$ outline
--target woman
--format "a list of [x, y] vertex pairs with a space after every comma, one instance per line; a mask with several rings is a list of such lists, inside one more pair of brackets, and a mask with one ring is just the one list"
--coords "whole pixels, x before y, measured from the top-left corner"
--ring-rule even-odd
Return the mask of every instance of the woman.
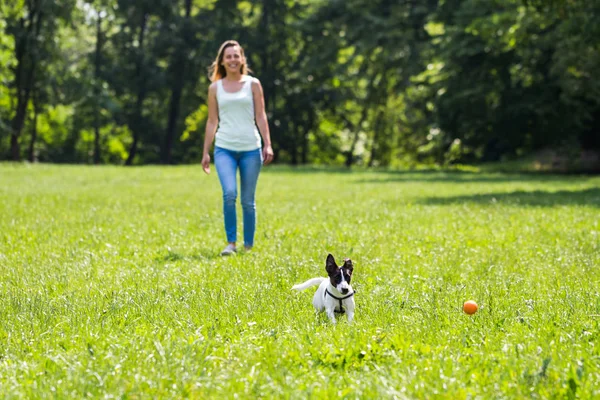
[[249, 76], [243, 49], [237, 41], [229, 40], [221, 45], [215, 61], [211, 66], [211, 84], [208, 91], [208, 112], [202, 161], [202, 166], [205, 173], [210, 174], [210, 162], [209, 149], [215, 137], [214, 161], [222, 188], [224, 223], [228, 244], [220, 255], [230, 255], [236, 253], [236, 226], [237, 170], [240, 170], [241, 201], [243, 213], [244, 243], [246, 251], [253, 247], [256, 221], [255, 192], [261, 165], [269, 164], [273, 158], [269, 129], [266, 114], [262, 87], [258, 79]]

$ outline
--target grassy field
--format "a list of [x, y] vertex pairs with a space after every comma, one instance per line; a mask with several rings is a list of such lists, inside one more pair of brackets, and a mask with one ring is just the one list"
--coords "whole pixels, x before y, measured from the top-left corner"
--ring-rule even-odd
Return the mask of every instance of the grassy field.
[[[267, 167], [260, 178], [257, 196], [258, 226], [255, 251], [227, 258], [217, 256], [224, 245], [220, 189], [216, 173], [206, 177], [197, 166], [129, 168], [0, 164], [0, 392], [2, 398], [317, 398], [444, 398], [599, 398], [600, 392], [600, 177], [443, 172], [348, 172], [334, 170]], [[335, 327], [311, 308], [312, 289], [299, 293], [290, 291], [291, 285], [324, 274], [326, 254], [353, 258], [357, 309], [354, 325], [342, 318]], [[481, 305], [473, 317], [462, 313], [462, 303], [471, 298]]]

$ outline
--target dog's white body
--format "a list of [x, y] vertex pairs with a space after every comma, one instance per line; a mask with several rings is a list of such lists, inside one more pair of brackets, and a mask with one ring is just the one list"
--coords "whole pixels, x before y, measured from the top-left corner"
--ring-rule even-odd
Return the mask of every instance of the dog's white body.
[[[339, 292], [330, 282], [328, 278], [320, 277], [311, 279], [301, 284], [295, 285], [294, 284], [293, 289], [300, 291], [304, 290], [309, 287], [319, 285], [319, 286], [313, 297], [313, 305], [316, 310], [320, 312], [325, 311], [327, 315], [334, 324], [336, 321], [335, 316], [335, 312], [341, 312], [340, 307], [340, 299], [347, 315], [348, 321], [351, 323], [354, 317], [355, 303], [353, 294], [354, 292], [350, 286], [349, 289], [349, 293], [344, 295]], [[335, 299], [325, 291], [327, 291], [339, 299]]]
[[[318, 312], [325, 311], [327, 315], [334, 324], [336, 322], [335, 313], [346, 313], [349, 322], [353, 322], [355, 308], [354, 291], [348, 282], [353, 268], [350, 260], [348, 260], [350, 270], [346, 272], [348, 279], [346, 280], [343, 272], [338, 274], [341, 275], [338, 284], [334, 286], [330, 278], [321, 277], [317, 278], [313, 278], [301, 284], [294, 285], [291, 289], [301, 291], [313, 286], [318, 286], [313, 298], [313, 305]], [[338, 268], [330, 254], [331, 260], [328, 257], [328, 262], [332, 261], [336, 272]], [[334, 270], [331, 265], [328, 270], [332, 277]], [[343, 268], [347, 268], [345, 263]]]

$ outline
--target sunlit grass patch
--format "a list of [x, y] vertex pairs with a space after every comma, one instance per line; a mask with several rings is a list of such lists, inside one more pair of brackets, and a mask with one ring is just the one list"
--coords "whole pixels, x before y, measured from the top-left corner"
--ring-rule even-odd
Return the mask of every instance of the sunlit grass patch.
[[[171, 398], [257, 397], [274, 398], [442, 398], [493, 397], [524, 398], [570, 397], [592, 398], [600, 395], [600, 356], [599, 352], [600, 178], [586, 176], [523, 175], [450, 171], [378, 172], [269, 167], [261, 174], [257, 196], [258, 226], [255, 250], [224, 259], [218, 255], [224, 243], [220, 188], [216, 175], [204, 176], [199, 167], [145, 167], [137, 168], [22, 165], [0, 165], [0, 386], [5, 397], [23, 398], [144, 397]], [[341, 317], [336, 327], [311, 309], [313, 291], [291, 292], [291, 285], [325, 273], [326, 254], [354, 259], [357, 312], [353, 326]], [[462, 303], [471, 298], [479, 303], [479, 311], [471, 317], [462, 312]]]

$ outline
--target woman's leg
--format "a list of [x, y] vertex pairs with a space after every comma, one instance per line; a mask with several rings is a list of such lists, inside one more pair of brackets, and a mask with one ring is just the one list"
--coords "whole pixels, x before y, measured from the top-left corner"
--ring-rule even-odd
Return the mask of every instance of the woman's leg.
[[244, 243], [246, 248], [251, 248], [253, 244], [256, 225], [256, 217], [255, 194], [259, 174], [262, 164], [262, 153], [260, 149], [251, 151], [243, 152], [239, 161], [241, 184], [241, 200], [243, 215]]
[[220, 148], [215, 146], [214, 157], [214, 161], [221, 185], [223, 196], [223, 208], [225, 232], [229, 243], [235, 243], [237, 234], [236, 229], [237, 220], [236, 219], [236, 204], [237, 192], [236, 175], [238, 163], [235, 152]]

